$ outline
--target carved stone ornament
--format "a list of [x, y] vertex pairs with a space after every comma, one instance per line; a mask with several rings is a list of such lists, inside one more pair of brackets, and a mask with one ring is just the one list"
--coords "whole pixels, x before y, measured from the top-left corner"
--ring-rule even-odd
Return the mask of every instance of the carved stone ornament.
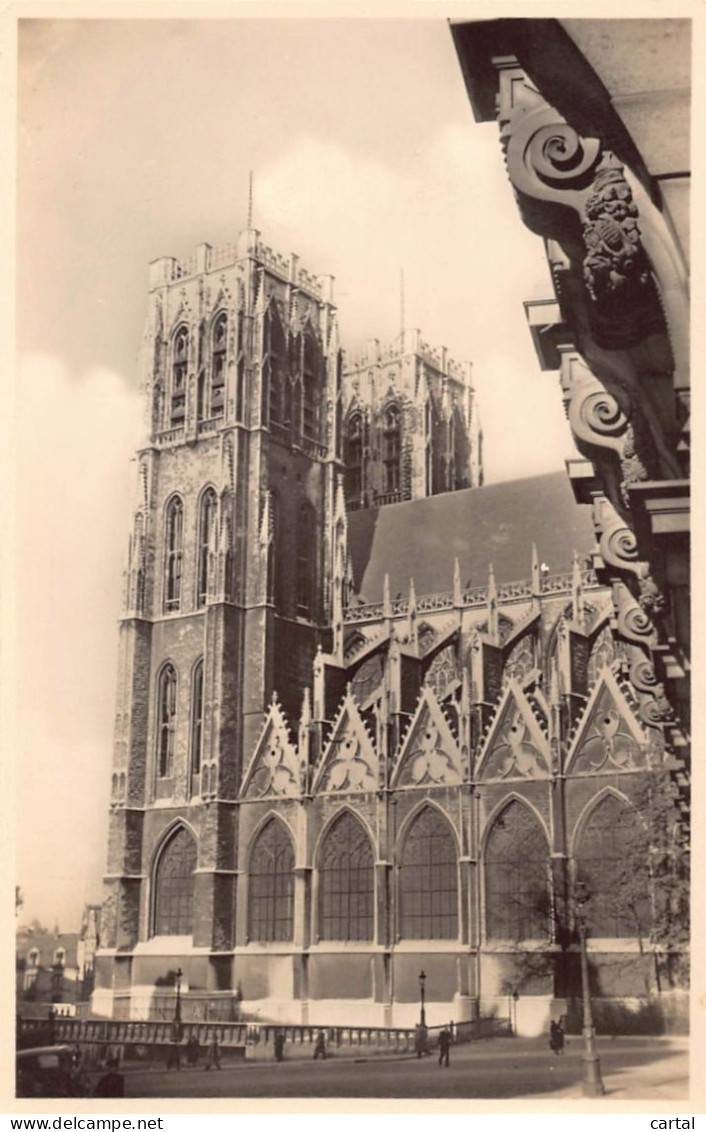
[[643, 607], [637, 602], [624, 582], [615, 582], [613, 586], [613, 602], [616, 613], [618, 631], [627, 640], [650, 648], [657, 644], [657, 633], [650, 617]]
[[584, 276], [589, 294], [595, 302], [627, 294], [631, 289], [645, 285], [650, 277], [649, 267], [641, 244], [639, 227], [637, 222], [638, 210], [634, 203], [631, 190], [625, 179], [623, 167], [611, 152], [605, 152], [593, 182], [592, 191], [585, 204], [585, 219], [583, 234], [586, 251], [584, 262]]

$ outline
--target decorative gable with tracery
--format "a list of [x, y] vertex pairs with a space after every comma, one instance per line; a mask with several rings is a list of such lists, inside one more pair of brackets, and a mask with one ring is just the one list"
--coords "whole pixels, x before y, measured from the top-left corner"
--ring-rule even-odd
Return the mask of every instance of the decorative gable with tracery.
[[286, 721], [278, 702], [274, 700], [270, 707], [264, 726], [243, 781], [241, 796], [246, 798], [283, 797], [294, 797], [299, 795], [299, 765], [296, 751], [291, 742]]
[[550, 771], [550, 754], [548, 742], [527, 698], [516, 681], [511, 679], [507, 687], [485, 741], [479, 764], [479, 776], [483, 779], [532, 779], [548, 777]]
[[628, 771], [645, 768], [647, 764], [646, 738], [613, 674], [608, 668], [604, 668], [588, 704], [571, 746], [568, 763], [572, 773], [587, 774], [610, 771]]
[[345, 697], [314, 778], [313, 791], [321, 793], [332, 792], [362, 792], [376, 790], [378, 783], [378, 762], [371, 739], [361, 718], [355, 698], [350, 688]]
[[405, 737], [393, 772], [391, 785], [401, 787], [440, 785], [458, 785], [462, 780], [462, 766], [460, 752], [447, 720], [432, 689], [428, 686], [423, 688], [413, 720]]

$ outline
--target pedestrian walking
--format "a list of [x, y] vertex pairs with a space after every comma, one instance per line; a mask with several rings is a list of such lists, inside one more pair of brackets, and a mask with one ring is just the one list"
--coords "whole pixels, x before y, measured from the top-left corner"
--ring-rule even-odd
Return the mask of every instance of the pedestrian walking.
[[220, 1070], [221, 1066], [220, 1053], [220, 1048], [217, 1035], [214, 1033], [208, 1048], [207, 1054], [206, 1069], [209, 1070], [215, 1068]]
[[553, 1020], [550, 1023], [550, 1033], [549, 1044], [551, 1049], [557, 1056], [563, 1053], [564, 1045], [564, 1030], [561, 1020], [557, 1021]]
[[107, 1072], [100, 1078], [95, 1087], [93, 1095], [96, 1097], [108, 1098], [113, 1097], [123, 1097], [125, 1084], [124, 1075], [118, 1072], [118, 1061], [114, 1058], [109, 1058], [107, 1065]]
[[277, 1062], [283, 1062], [284, 1056], [285, 1034], [280, 1030], [276, 1030], [274, 1037], [274, 1048], [275, 1058]]
[[167, 1062], [167, 1070], [174, 1068], [179, 1072], [181, 1068], [180, 1051], [181, 1031], [181, 1027], [178, 1023], [174, 1023], [172, 1030], [172, 1034], [171, 1041], [169, 1046]]
[[320, 1057], [326, 1060], [326, 1045], [325, 1034], [323, 1030], [319, 1030], [318, 1032], [313, 1055], [314, 1060], [316, 1060]]
[[448, 1068], [449, 1066], [451, 1035], [448, 1029], [445, 1027], [439, 1032], [439, 1066], [444, 1065]]

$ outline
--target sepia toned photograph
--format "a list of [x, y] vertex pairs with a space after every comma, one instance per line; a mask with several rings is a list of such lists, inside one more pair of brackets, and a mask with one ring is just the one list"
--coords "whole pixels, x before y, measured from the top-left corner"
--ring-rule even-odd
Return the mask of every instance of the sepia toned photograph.
[[121, 1099], [363, 1098], [567, 1102], [685, 1102], [689, 1100], [690, 812], [690, 157], [692, 21], [685, 18], [526, 17], [432, 11], [395, 18], [347, 15], [148, 18], [137, 9], [120, 18], [20, 18], [17, 24], [16, 692], [16, 1098]]

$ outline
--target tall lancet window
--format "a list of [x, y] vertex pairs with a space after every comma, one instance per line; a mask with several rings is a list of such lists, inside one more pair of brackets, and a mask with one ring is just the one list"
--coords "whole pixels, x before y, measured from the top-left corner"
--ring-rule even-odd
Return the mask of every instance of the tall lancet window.
[[191, 723], [191, 770], [192, 780], [200, 775], [202, 755], [203, 729], [204, 674], [204, 663], [202, 658], [194, 667], [192, 688]]
[[399, 935], [405, 939], [454, 939], [458, 937], [458, 871], [456, 842], [447, 822], [437, 810], [426, 806], [414, 820], [406, 837], [400, 858], [399, 877]]
[[179, 496], [174, 496], [169, 502], [166, 512], [165, 541], [165, 592], [164, 601], [165, 611], [170, 612], [176, 611], [180, 609], [183, 544], [183, 502]]
[[210, 412], [212, 417], [222, 416], [224, 411], [226, 368], [227, 338], [228, 322], [227, 316], [224, 311], [217, 318], [213, 326], [212, 339], [211, 370], [211, 399]]
[[217, 502], [216, 493], [212, 488], [208, 488], [202, 495], [199, 518], [198, 547], [197, 596], [197, 606], [201, 607], [206, 604], [208, 592], [208, 575], [209, 557], [216, 520], [217, 510]]
[[292, 842], [282, 822], [276, 818], [269, 821], [258, 837], [251, 854], [248, 875], [248, 934], [250, 939], [259, 942], [277, 942], [290, 941], [293, 936], [294, 870], [294, 854]]
[[311, 439], [318, 439], [317, 417], [318, 385], [318, 379], [319, 361], [317, 343], [313, 335], [308, 331], [304, 338], [303, 361], [303, 406], [302, 429], [304, 436]]
[[310, 613], [313, 606], [313, 598], [316, 580], [316, 520], [313, 508], [306, 502], [300, 509], [297, 536], [297, 605], [299, 613]]
[[180, 326], [176, 333], [173, 342], [173, 355], [170, 426], [177, 427], [184, 425], [186, 403], [187, 374], [188, 364], [189, 336], [187, 326]]
[[400, 413], [398, 405], [390, 405], [385, 411], [383, 433], [383, 492], [386, 494], [398, 492], [400, 488], [400, 454], [401, 450], [400, 437]]
[[171, 778], [173, 771], [174, 749], [176, 725], [177, 675], [172, 664], [168, 663], [163, 668], [159, 676], [158, 689], [157, 754], [157, 778]]
[[154, 935], [191, 935], [193, 931], [193, 909], [194, 875], [197, 864], [197, 849], [194, 839], [185, 828], [181, 826], [171, 837], [162, 851], [155, 871], [154, 886]]
[[346, 499], [349, 505], [359, 505], [361, 500], [363, 485], [363, 421], [361, 412], [355, 412], [350, 418], [347, 425], [344, 450]]
[[373, 848], [364, 826], [347, 810], [331, 826], [322, 845], [319, 856], [319, 936], [325, 940], [372, 940], [374, 923], [374, 863]]

